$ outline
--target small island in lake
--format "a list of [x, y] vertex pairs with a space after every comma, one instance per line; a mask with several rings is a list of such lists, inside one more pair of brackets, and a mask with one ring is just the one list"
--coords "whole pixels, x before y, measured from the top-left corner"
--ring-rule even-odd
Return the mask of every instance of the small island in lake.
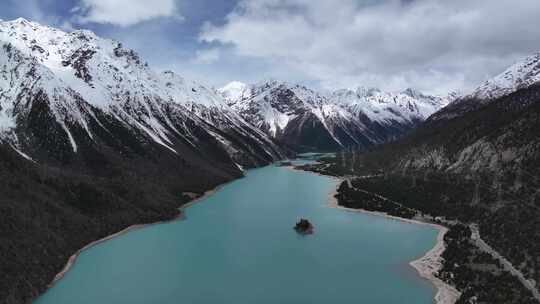
[[306, 219], [300, 219], [300, 221], [296, 223], [295, 227], [293, 228], [295, 229], [297, 233], [304, 235], [311, 234], [313, 234], [314, 230], [314, 228], [312, 224]]

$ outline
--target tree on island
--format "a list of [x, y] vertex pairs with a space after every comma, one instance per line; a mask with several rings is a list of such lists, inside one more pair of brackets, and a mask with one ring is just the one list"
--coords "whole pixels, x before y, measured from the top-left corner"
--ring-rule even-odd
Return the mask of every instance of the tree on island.
[[301, 218], [299, 222], [297, 222], [294, 228], [296, 231], [297, 232], [301, 234], [312, 234], [313, 232], [313, 225], [306, 219]]

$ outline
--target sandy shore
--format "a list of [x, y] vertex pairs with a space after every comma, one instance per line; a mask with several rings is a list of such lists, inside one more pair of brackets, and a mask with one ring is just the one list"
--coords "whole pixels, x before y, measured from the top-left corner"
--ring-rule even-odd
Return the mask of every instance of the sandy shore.
[[167, 221], [163, 221], [147, 224], [138, 224], [130, 226], [116, 233], [110, 235], [98, 240], [92, 242], [77, 251], [75, 254], [71, 255], [61, 272], [59, 272], [48, 286], [49, 289], [60, 280], [64, 277], [74, 264], [81, 253], [86, 250], [101, 243], [130, 232], [147, 227], [161, 224], [185, 218], [184, 214], [184, 210], [189, 207], [196, 203], [197, 203], [218, 191], [218, 190], [225, 185], [220, 185], [213, 189], [207, 191], [202, 195], [198, 197], [193, 197], [191, 192], [185, 195], [192, 196], [193, 200], [183, 205], [179, 209], [179, 213], [177, 217], [171, 220]]
[[460, 292], [435, 276], [442, 266], [442, 260], [441, 256], [445, 249], [444, 236], [448, 229], [442, 226], [439, 226], [439, 232], [436, 245], [421, 258], [411, 262], [409, 264], [418, 271], [420, 275], [433, 283], [437, 289], [437, 292], [434, 299], [437, 304], [454, 304], [460, 296]]
[[[435, 276], [442, 266], [442, 258], [441, 256], [445, 249], [444, 236], [448, 230], [446, 227], [435, 224], [412, 219], [407, 219], [389, 215], [381, 212], [376, 212], [359, 209], [346, 208], [338, 205], [338, 200], [334, 197], [337, 193], [337, 187], [342, 183], [340, 182], [336, 186], [335, 190], [330, 193], [328, 199], [328, 205], [331, 207], [350, 212], [357, 212], [384, 217], [389, 219], [401, 221], [414, 224], [429, 225], [439, 230], [436, 245], [422, 257], [409, 263], [414, 268], [417, 270], [420, 276], [428, 280], [438, 289], [434, 299], [434, 302], [438, 304], [454, 304], [460, 296], [460, 292]], [[345, 181], [342, 179], [339, 181]]]

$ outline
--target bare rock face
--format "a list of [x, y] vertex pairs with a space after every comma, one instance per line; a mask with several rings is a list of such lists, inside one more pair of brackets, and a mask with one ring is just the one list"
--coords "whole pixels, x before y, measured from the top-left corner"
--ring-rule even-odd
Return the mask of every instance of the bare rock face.
[[295, 229], [297, 233], [304, 235], [313, 234], [314, 230], [314, 228], [312, 224], [306, 219], [300, 219], [300, 221], [296, 223], [296, 224], [294, 228]]

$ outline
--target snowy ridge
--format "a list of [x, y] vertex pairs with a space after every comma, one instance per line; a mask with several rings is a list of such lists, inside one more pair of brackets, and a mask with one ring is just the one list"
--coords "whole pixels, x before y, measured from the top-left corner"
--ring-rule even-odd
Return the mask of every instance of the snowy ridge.
[[217, 90], [219, 94], [220, 94], [224, 97], [227, 102], [234, 102], [234, 101], [243, 99], [249, 97], [249, 91], [248, 87], [249, 86], [244, 83], [237, 81], [232, 81], [223, 87]]
[[473, 92], [470, 96], [482, 100], [491, 100], [499, 98], [512, 93], [520, 89], [527, 88], [536, 83], [540, 82], [540, 52], [526, 58], [522, 61], [516, 63], [502, 73], [484, 83]]
[[450, 119], [461, 116], [478, 108], [483, 107], [500, 98], [507, 96], [520, 90], [529, 88], [540, 83], [540, 52], [523, 59], [511, 66], [500, 74], [486, 81], [470, 94], [461, 96], [457, 96], [449, 106], [433, 115], [429, 120], [437, 120]]
[[[366, 146], [370, 143], [380, 143], [393, 138], [399, 134], [389, 134], [398, 129], [407, 129], [424, 120], [449, 102], [449, 98], [444, 98], [425, 95], [411, 89], [396, 94], [384, 92], [371, 88], [360, 88], [355, 91], [351, 90], [340, 90], [327, 94], [322, 94], [301, 85], [271, 80], [249, 85], [238, 82], [233, 82], [218, 90], [232, 108], [248, 121], [271, 136], [278, 139], [289, 136], [302, 137], [302, 133], [309, 134], [326, 134], [335, 147]], [[373, 130], [388, 128], [388, 133]], [[284, 140], [294, 144], [294, 140], [289, 138]], [[322, 129], [315, 132], [313, 128]]]
[[363, 114], [367, 116], [373, 121], [377, 121], [381, 123], [391, 123], [392, 121], [405, 122], [421, 121], [426, 119], [431, 115], [449, 103], [449, 99], [435, 96], [425, 95], [410, 88], [402, 92], [397, 93], [383, 92], [376, 88], [370, 88], [360, 87], [356, 91], [348, 90], [338, 90], [331, 94], [330, 98], [337, 103], [348, 109], [353, 113], [357, 115]]
[[234, 82], [218, 90], [228, 101], [231, 106], [237, 111], [245, 114], [251, 111], [255, 108], [257, 117], [247, 117], [246, 119], [258, 127], [266, 130], [275, 138], [279, 132], [284, 130], [290, 121], [298, 117], [299, 113], [307, 111], [315, 115], [324, 123], [325, 117], [339, 115], [344, 113], [339, 108], [332, 104], [327, 102], [326, 97], [301, 85], [294, 85], [274, 80], [263, 82], [250, 86], [236, 82]]

